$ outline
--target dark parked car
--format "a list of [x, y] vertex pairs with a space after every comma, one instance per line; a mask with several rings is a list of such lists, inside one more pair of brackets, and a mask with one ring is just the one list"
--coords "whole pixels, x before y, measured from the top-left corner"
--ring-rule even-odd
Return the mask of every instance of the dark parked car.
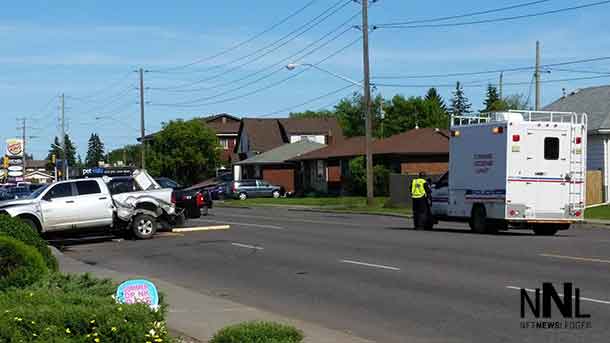
[[278, 198], [284, 194], [284, 190], [281, 186], [273, 185], [263, 180], [240, 180], [231, 182], [230, 186], [230, 190], [231, 197], [237, 199], [244, 200], [250, 197], [269, 197]]
[[15, 198], [15, 196], [10, 194], [7, 192], [3, 190], [0, 190], [0, 201], [10, 200], [14, 200]]
[[17, 187], [13, 187], [8, 189], [7, 192], [11, 195], [12, 195], [14, 199], [18, 199], [27, 197], [33, 192], [26, 186], [19, 186]]
[[205, 191], [185, 189], [186, 188], [173, 180], [165, 177], [161, 177], [155, 179], [160, 186], [164, 188], [170, 188], [174, 190], [173, 196], [174, 196], [176, 203], [176, 207], [184, 209], [187, 218], [198, 218], [202, 215], [208, 215], [208, 209], [212, 207], [212, 201], [210, 195]]

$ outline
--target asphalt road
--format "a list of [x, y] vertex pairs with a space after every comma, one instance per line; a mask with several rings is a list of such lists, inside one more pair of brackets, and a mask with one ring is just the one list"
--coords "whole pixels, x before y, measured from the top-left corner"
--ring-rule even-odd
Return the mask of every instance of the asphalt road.
[[[343, 330], [379, 342], [608, 342], [610, 335], [610, 229], [594, 228], [571, 229], [552, 237], [537, 237], [526, 231], [516, 231], [492, 235], [471, 234], [466, 225], [458, 223], [442, 223], [433, 231], [412, 231], [410, 221], [396, 217], [300, 212], [274, 208], [242, 209], [215, 208], [209, 216], [190, 223], [194, 225], [231, 224], [231, 230], [186, 233], [182, 235], [167, 235], [148, 241], [107, 241], [70, 246], [66, 253], [85, 262], [120, 271], [138, 272], [208, 294], [216, 295], [291, 317], [319, 323], [330, 328]], [[590, 314], [591, 329], [540, 329], [520, 327], [520, 288], [540, 288], [543, 282], [553, 282], [561, 293], [564, 282], [571, 282], [581, 290], [580, 312]], [[565, 322], [554, 306], [551, 320]], [[526, 320], [536, 320], [526, 307]]]

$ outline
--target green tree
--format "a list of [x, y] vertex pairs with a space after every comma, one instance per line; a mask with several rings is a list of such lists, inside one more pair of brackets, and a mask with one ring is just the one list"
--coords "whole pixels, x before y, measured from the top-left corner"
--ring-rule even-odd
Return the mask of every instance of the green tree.
[[[67, 161], [69, 166], [76, 166], [76, 148], [67, 133], [65, 136], [66, 156]], [[61, 160], [64, 156], [62, 152], [61, 142], [59, 141], [58, 137], [54, 137], [54, 143], [52, 144], [46, 159], [51, 162], [51, 156], [54, 154], [56, 157], [57, 161]]]
[[305, 110], [307, 111], [299, 112], [292, 112], [288, 115], [292, 118], [331, 118], [336, 116], [335, 112], [334, 111], [326, 110], [317, 110], [319, 111]]
[[401, 95], [395, 95], [384, 107], [386, 115], [383, 122], [384, 130], [384, 136], [387, 137], [396, 134], [418, 127], [446, 128], [448, 125], [448, 115], [442, 104], [438, 99], [433, 97], [429, 98], [411, 97], [407, 99]]
[[456, 84], [455, 92], [453, 92], [453, 97], [451, 101], [450, 113], [457, 116], [462, 116], [467, 115], [471, 113], [471, 105], [469, 101], [465, 95], [462, 87], [459, 81]]
[[524, 95], [522, 94], [514, 94], [506, 97], [503, 100], [506, 104], [507, 109], [518, 110], [524, 110], [528, 109], [528, 104], [526, 99]]
[[115, 166], [120, 161], [126, 166], [135, 166], [139, 164], [141, 157], [141, 150], [140, 145], [126, 145], [124, 147], [110, 151], [106, 157], [107, 162]]
[[[361, 136], [365, 135], [365, 129], [364, 104], [363, 96], [358, 93], [354, 93], [352, 97], [343, 99], [335, 106], [335, 114], [339, 121], [343, 131], [343, 134], [347, 137]], [[373, 128], [373, 134], [376, 138], [381, 136], [381, 113], [383, 98], [381, 95], [377, 95], [372, 101], [371, 106], [371, 112]]]
[[499, 96], [496, 88], [490, 84], [488, 84], [485, 101], [484, 102], [485, 107], [483, 111], [486, 112], [498, 111], [505, 110], [505, 105]]
[[87, 167], [93, 167], [97, 166], [99, 161], [104, 161], [104, 144], [96, 133], [92, 133], [89, 139], [88, 144], [88, 149], [87, 154], [85, 159], [85, 163]]
[[220, 145], [214, 132], [197, 119], [187, 121], [179, 120], [171, 121], [163, 125], [163, 129], [155, 136], [148, 146], [147, 153], [147, 164], [152, 174], [159, 176], [164, 176], [172, 178], [183, 184], [191, 184], [200, 181], [213, 175], [219, 162]]
[[434, 104], [436, 106], [440, 108], [444, 111], [447, 112], [447, 108], [442, 97], [438, 94], [438, 92], [436, 88], [430, 88], [427, 92], [425, 98], [425, 100], [430, 102]]

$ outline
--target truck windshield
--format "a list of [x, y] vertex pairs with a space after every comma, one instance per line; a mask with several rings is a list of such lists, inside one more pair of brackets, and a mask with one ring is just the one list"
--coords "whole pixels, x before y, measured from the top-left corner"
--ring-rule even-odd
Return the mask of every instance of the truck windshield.
[[29, 195], [28, 194], [27, 199], [34, 199], [38, 197], [44, 190], [48, 188], [48, 185], [44, 185], [38, 188], [33, 192]]

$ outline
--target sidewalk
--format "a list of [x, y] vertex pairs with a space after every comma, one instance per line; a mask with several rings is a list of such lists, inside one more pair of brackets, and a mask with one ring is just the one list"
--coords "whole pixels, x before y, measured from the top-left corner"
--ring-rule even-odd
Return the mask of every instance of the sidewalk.
[[101, 278], [110, 278], [117, 282], [121, 282], [128, 279], [145, 278], [151, 281], [156, 285], [160, 292], [164, 293], [166, 301], [169, 305], [169, 311], [167, 321], [170, 329], [207, 343], [215, 332], [226, 326], [246, 321], [255, 320], [273, 321], [292, 325], [303, 331], [305, 335], [304, 343], [370, 343], [371, 341], [356, 337], [344, 332], [325, 328], [312, 323], [290, 319], [251, 307], [239, 304], [223, 299], [206, 295], [180, 287], [165, 281], [148, 278], [142, 275], [122, 273], [86, 264], [63, 254], [54, 247], [50, 247], [58, 260], [61, 272], [66, 273], [90, 273]]

